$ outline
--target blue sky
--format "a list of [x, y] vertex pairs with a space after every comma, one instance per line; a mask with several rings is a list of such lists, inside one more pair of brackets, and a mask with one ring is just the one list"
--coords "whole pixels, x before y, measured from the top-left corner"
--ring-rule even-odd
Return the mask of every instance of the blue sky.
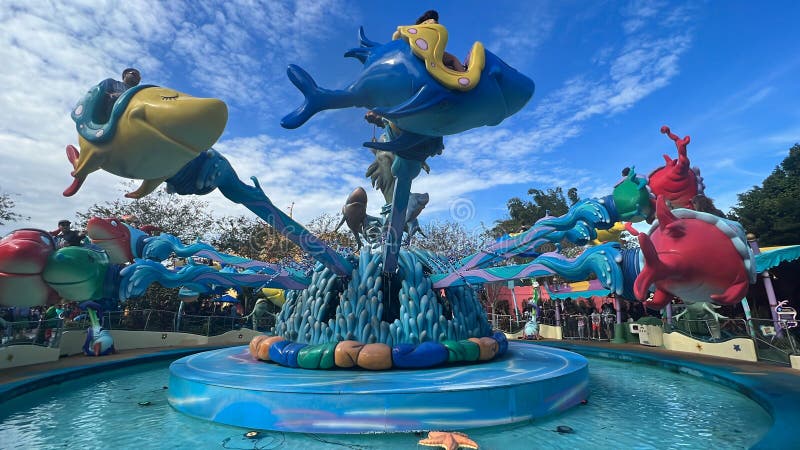
[[[383, 200], [363, 175], [373, 155], [359, 144], [373, 137], [360, 109], [323, 112], [297, 130], [283, 130], [279, 119], [300, 104], [302, 97], [286, 78], [285, 69], [290, 62], [304, 67], [323, 88], [343, 88], [357, 76], [361, 63], [342, 54], [357, 44], [357, 28], [363, 24], [370, 40], [387, 41], [397, 25], [410, 24], [426, 9], [435, 8], [450, 32], [449, 52], [463, 58], [475, 39], [536, 82], [536, 94], [524, 109], [501, 124], [445, 138], [445, 153], [429, 160], [432, 172], [418, 176], [412, 191], [430, 193], [431, 201], [420, 221], [455, 219], [474, 229], [504, 217], [506, 200], [514, 196], [526, 197], [528, 188], [577, 187], [582, 198], [609, 194], [623, 167], [633, 165], [644, 174], [663, 164], [662, 153], [675, 157], [675, 145], [658, 130], [665, 123], [678, 135], [690, 135], [689, 158], [702, 172], [709, 194], [725, 212], [736, 202], [736, 195], [761, 182], [800, 140], [800, 43], [795, 30], [800, 3], [789, 1], [632, 2], [564, 1], [359, 2], [334, 0], [306, 1], [35, 2], [6, 0], [0, 14], [0, 174], [0, 190], [16, 194], [17, 211], [32, 220], [7, 224], [0, 232], [22, 227], [55, 228], [56, 221], [121, 195], [120, 178], [104, 173], [91, 174], [78, 195], [65, 199], [60, 193], [72, 182], [63, 146], [78, 143], [69, 110], [90, 86], [131, 66], [140, 68], [144, 83], [161, 85], [201, 97], [217, 97], [229, 104], [229, 126], [215, 147], [228, 157], [243, 179], [255, 174], [276, 206], [294, 205], [294, 216], [304, 222], [324, 212], [337, 213], [349, 192], [360, 184], [370, 192], [369, 212], [376, 216]], [[206, 197], [217, 215], [250, 214], [215, 193]]]

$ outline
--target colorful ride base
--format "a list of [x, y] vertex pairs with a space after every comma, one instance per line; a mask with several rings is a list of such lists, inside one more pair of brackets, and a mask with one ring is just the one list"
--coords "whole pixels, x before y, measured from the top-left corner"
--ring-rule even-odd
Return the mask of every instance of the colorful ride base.
[[586, 399], [588, 394], [588, 362], [583, 356], [559, 349], [510, 342], [508, 351], [499, 358], [482, 364], [450, 366], [424, 370], [369, 371], [365, 370], [305, 370], [264, 363], [253, 358], [246, 346], [221, 349], [188, 356], [173, 362], [170, 367], [169, 402], [178, 411], [194, 417], [245, 428], [277, 431], [338, 434], [406, 432], [425, 430], [448, 430], [477, 428], [524, 421], [564, 411]]

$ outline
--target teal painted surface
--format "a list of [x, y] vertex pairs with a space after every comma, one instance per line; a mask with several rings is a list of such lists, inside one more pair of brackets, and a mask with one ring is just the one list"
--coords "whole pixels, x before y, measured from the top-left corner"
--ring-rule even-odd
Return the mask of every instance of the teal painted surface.
[[562, 412], [578, 404], [588, 396], [588, 367], [585, 357], [563, 350], [512, 343], [509, 353], [490, 362], [444, 366], [436, 369], [379, 371], [357, 370], [300, 370], [255, 360], [250, 355], [247, 347], [236, 347], [192, 355], [174, 362], [170, 367], [169, 402], [177, 410], [194, 417], [239, 427], [295, 432], [344, 434], [378, 432], [404, 432], [422, 430], [479, 428], [525, 421]]
[[779, 265], [783, 262], [800, 259], [800, 245], [796, 245], [777, 249], [755, 255], [756, 265], [756, 271], [759, 273]]

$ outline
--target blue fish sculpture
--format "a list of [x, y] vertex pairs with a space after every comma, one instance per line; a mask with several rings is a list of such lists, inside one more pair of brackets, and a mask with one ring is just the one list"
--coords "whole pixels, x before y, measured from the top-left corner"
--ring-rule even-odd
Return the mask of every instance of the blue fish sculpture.
[[[435, 137], [455, 134], [481, 126], [496, 125], [522, 108], [534, 94], [534, 82], [476, 43], [470, 56], [471, 60], [479, 60], [480, 65], [471, 63], [468, 71], [475, 72], [472, 85], [465, 89], [450, 88], [433, 76], [429, 66], [437, 66], [435, 55], [425, 59], [420, 56], [421, 51], [434, 48], [420, 39], [396, 39], [384, 45], [368, 40], [362, 27], [359, 34], [361, 47], [348, 51], [345, 56], [358, 58], [364, 65], [357, 79], [344, 90], [331, 90], [320, 88], [306, 71], [293, 64], [286, 69], [289, 79], [305, 95], [305, 102], [297, 109], [283, 118], [280, 125], [293, 130], [302, 125], [319, 111], [352, 107], [363, 107], [373, 110], [389, 120], [401, 130], [411, 134]], [[442, 49], [447, 39], [447, 32], [440, 24], [398, 27], [416, 33], [426, 26], [428, 32], [438, 36], [438, 48]], [[438, 67], [465, 84], [471, 83], [467, 76], [459, 77], [461, 73]]]

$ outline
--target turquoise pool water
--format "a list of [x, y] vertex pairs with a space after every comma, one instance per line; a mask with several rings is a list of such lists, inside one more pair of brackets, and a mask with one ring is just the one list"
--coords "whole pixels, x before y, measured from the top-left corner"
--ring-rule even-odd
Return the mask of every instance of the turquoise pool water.
[[[172, 409], [168, 403], [166, 388], [169, 378], [168, 362], [164, 361], [104, 372], [28, 393], [0, 405], [0, 448], [29, 449], [108, 449], [112, 448], [163, 449], [353, 449], [424, 448], [416, 444], [425, 435], [405, 434], [381, 435], [329, 435], [262, 432], [253, 440], [244, 436], [248, 430], [194, 419]], [[559, 415], [514, 425], [468, 430], [467, 434], [484, 449], [532, 449], [635, 448], [639, 449], [704, 448], [749, 448], [763, 436], [771, 424], [770, 416], [756, 403], [734, 390], [693, 377], [639, 364], [588, 357], [590, 370], [590, 402]], [[561, 425], [571, 427], [575, 432], [562, 435], [554, 430]]]

